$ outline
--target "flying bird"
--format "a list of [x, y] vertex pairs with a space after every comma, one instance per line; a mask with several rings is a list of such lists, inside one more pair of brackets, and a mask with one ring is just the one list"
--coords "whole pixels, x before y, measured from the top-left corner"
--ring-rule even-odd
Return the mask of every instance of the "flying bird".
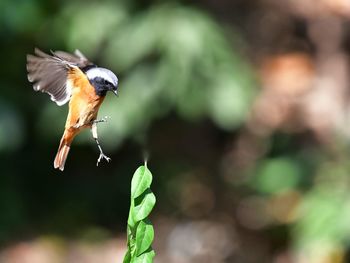
[[27, 63], [28, 79], [33, 85], [33, 90], [48, 93], [53, 101], [59, 106], [61, 106], [69, 102], [69, 110], [64, 131], [54, 162], [54, 167], [63, 171], [70, 148], [72, 142], [75, 136], [85, 128], [90, 128], [92, 132], [93, 137], [97, 144], [100, 154], [97, 160], [97, 165], [104, 158], [108, 163], [111, 159], [104, 154], [98, 140], [97, 127], [97, 123], [105, 121], [103, 120], [97, 120], [98, 111], [108, 91], [118, 95], [118, 78], [113, 72], [105, 68], [99, 67], [91, 62], [77, 49], [74, 54], [61, 51], [51, 51], [51, 54], [47, 54], [35, 47], [34, 55], [27, 54]]

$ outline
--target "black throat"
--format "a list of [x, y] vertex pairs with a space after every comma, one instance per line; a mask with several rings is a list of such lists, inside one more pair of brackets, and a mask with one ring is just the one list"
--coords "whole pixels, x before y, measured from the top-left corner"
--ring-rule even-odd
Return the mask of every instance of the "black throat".
[[108, 90], [106, 87], [104, 79], [99, 77], [96, 77], [95, 79], [89, 80], [93, 87], [94, 87], [96, 95], [103, 97], [107, 95], [106, 94]]

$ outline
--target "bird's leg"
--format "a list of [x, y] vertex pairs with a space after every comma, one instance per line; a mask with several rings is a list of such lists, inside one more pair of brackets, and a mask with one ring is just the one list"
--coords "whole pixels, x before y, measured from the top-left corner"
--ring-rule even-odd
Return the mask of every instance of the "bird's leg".
[[93, 137], [95, 140], [99, 149], [100, 153], [99, 157], [96, 164], [98, 167], [99, 162], [103, 159], [104, 159], [108, 162], [112, 159], [110, 158], [104, 154], [98, 140], [97, 129], [97, 123], [95, 122], [93, 122], [91, 129]]

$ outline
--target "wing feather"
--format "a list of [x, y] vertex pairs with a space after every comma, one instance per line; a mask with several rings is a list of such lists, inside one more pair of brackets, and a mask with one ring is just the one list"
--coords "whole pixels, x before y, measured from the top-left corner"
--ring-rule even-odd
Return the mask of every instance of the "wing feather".
[[85, 58], [79, 50], [79, 54], [75, 55], [67, 53], [68, 52], [58, 51], [52, 52], [52, 55], [47, 54], [36, 48], [35, 51], [35, 55], [27, 54], [27, 62], [28, 80], [33, 83], [34, 90], [44, 92], [50, 95], [52, 100], [60, 106], [69, 101], [71, 96], [71, 85], [67, 85], [68, 72], [72, 69], [77, 68], [82, 68], [93, 64]]

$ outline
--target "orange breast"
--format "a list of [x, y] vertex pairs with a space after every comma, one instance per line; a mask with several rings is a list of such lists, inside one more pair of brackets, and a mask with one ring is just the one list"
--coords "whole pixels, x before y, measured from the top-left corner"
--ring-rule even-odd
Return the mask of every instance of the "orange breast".
[[104, 99], [104, 97], [97, 96], [94, 88], [90, 83], [85, 74], [78, 68], [73, 68], [69, 73], [68, 78], [68, 82], [71, 87], [72, 95], [69, 104], [69, 111], [67, 120], [66, 124], [66, 128], [77, 127], [87, 127], [91, 126], [91, 122], [97, 118], [97, 114], [100, 106]]

